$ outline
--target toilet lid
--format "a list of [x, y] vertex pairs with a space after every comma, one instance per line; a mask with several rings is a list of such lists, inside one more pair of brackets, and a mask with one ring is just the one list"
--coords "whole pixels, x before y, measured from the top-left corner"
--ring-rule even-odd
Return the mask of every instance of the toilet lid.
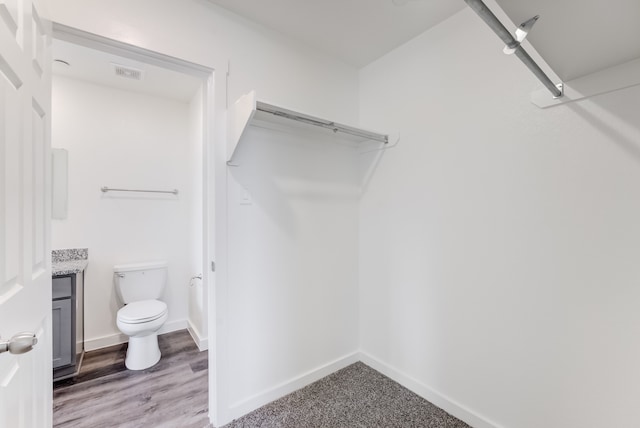
[[134, 324], [135, 323], [140, 323], [152, 321], [164, 315], [167, 311], [166, 303], [158, 300], [145, 300], [130, 303], [122, 308], [118, 312], [118, 318], [121, 322]]

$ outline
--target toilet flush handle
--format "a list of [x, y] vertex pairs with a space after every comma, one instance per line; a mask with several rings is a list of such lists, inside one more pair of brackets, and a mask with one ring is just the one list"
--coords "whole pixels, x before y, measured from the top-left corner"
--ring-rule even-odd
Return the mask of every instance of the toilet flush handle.
[[117, 276], [120, 278], [124, 278], [125, 276], [125, 274], [123, 273], [116, 273], [116, 277]]

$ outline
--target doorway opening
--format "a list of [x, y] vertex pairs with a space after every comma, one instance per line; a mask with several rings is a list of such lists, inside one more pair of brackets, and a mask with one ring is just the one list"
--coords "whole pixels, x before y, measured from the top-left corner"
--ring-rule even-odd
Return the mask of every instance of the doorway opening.
[[[62, 218], [52, 220], [52, 249], [73, 248], [88, 248], [88, 265], [85, 277], [84, 306], [84, 349], [91, 351], [125, 342], [127, 338], [117, 330], [115, 319], [120, 302], [113, 283], [113, 265], [162, 259], [168, 263], [168, 280], [163, 293], [170, 315], [159, 334], [187, 329], [200, 351], [208, 349], [209, 299], [213, 278], [208, 268], [212, 244], [209, 233], [214, 203], [213, 198], [212, 130], [214, 78], [213, 69], [53, 23], [52, 147], [68, 151], [68, 204]], [[170, 193], [132, 192], [128, 190], [170, 191]], [[104, 187], [122, 190], [104, 193]]]

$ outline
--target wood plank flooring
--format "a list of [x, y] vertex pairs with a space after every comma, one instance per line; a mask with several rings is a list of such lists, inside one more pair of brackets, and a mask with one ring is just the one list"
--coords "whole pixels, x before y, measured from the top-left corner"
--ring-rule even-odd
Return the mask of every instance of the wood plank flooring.
[[162, 354], [160, 362], [151, 368], [140, 371], [129, 371], [125, 367], [126, 344], [120, 345], [86, 353], [80, 374], [74, 379], [63, 380], [54, 384], [53, 399], [53, 426], [57, 428], [105, 428], [119, 427], [123, 428], [166, 427], [202, 428], [209, 426], [208, 417], [208, 352], [199, 352], [187, 331], [183, 330], [159, 336], [159, 344]]

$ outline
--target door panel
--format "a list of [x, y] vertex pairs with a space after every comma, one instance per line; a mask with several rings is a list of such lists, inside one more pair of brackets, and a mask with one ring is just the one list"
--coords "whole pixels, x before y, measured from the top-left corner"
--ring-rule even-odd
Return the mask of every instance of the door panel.
[[50, 25], [39, 17], [37, 1], [29, 0], [0, 0], [0, 336], [4, 341], [17, 333], [26, 331], [34, 333], [39, 341], [31, 352], [19, 355], [6, 352], [0, 354], [0, 427], [24, 428], [51, 426], [52, 401], [50, 237], [50, 81]]
[[45, 115], [44, 111], [34, 99], [32, 103], [33, 107], [31, 111], [32, 121], [32, 161], [31, 170], [33, 186], [33, 196], [32, 201], [33, 207], [32, 216], [33, 220], [32, 267], [32, 275], [41, 275], [45, 274], [45, 233], [47, 220], [46, 216], [45, 201], [45, 171], [50, 172], [48, 166], [45, 162], [45, 151], [46, 147], [45, 128]]
[[32, 42], [32, 65], [37, 74], [41, 77], [44, 69], [45, 61], [45, 49], [47, 37], [45, 31], [44, 26], [35, 8], [32, 8], [32, 33], [33, 37]]
[[22, 30], [21, 21], [22, 23], [22, 12], [19, 8], [20, 4], [18, 0], [4, 0], [0, 5], [0, 18], [3, 20], [2, 25], [14, 38], [21, 47], [22, 45], [21, 40]]
[[72, 298], [53, 301], [52, 309], [52, 331], [54, 332], [52, 337], [53, 359], [53, 368], [56, 368], [71, 364], [73, 356], [72, 351], [72, 340], [71, 333], [73, 329], [72, 322]]
[[0, 258], [0, 268], [3, 273], [0, 285], [0, 304], [19, 291], [21, 287], [19, 279], [21, 246], [21, 225], [19, 185], [15, 185], [21, 182], [21, 172], [20, 163], [15, 160], [21, 159], [20, 120], [20, 113], [15, 107], [19, 102], [19, 97], [16, 88], [6, 79], [0, 79], [0, 96], [3, 102], [0, 106], [0, 128], [2, 157], [4, 184], [0, 190], [0, 197], [3, 202], [3, 208], [0, 212], [0, 237], [3, 243], [2, 253], [4, 257]]

